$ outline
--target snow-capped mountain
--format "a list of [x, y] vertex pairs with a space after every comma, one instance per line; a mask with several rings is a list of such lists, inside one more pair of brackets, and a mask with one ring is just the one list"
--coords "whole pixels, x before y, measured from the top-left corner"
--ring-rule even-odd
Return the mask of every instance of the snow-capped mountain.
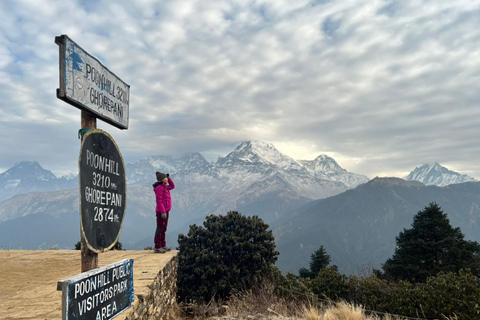
[[[199, 153], [188, 154], [179, 158], [168, 156], [153, 156], [127, 165], [128, 201], [124, 231], [125, 243], [132, 242], [135, 237], [142, 236], [142, 230], [148, 229], [152, 224], [151, 220], [155, 206], [152, 185], [155, 181], [155, 172], [159, 171], [170, 174], [176, 186], [172, 193], [174, 200], [174, 208], [171, 213], [177, 215], [171, 222], [170, 228], [179, 232], [186, 232], [190, 224], [202, 222], [207, 214], [225, 214], [230, 210], [235, 210], [247, 215], [257, 215], [270, 224], [281, 217], [291, 215], [295, 209], [315, 199], [320, 199], [341, 193], [362, 183], [368, 181], [368, 178], [350, 173], [340, 167], [333, 159], [322, 156], [311, 162], [297, 161], [279, 152], [272, 144], [258, 141], [243, 142], [226, 156], [211, 164]], [[0, 224], [12, 223], [17, 219], [24, 219], [36, 224], [41, 217], [63, 216], [67, 214], [73, 219], [78, 219], [77, 204], [68, 203], [71, 196], [78, 202], [78, 190], [74, 189], [59, 198], [60, 192], [46, 193], [19, 194], [36, 190], [41, 191], [57, 190], [49, 185], [43, 189], [38, 188], [38, 184], [28, 183], [37, 189], [15, 189], [9, 196], [14, 198], [0, 201]], [[24, 172], [18, 174], [19, 184], [25, 183], [28, 170], [26, 165], [22, 165], [5, 172], [2, 177], [18, 177], [13, 172]], [[45, 174], [34, 175], [50, 181], [59, 181], [53, 175], [38, 169], [36, 170]], [[353, 174], [358, 180], [350, 179]], [[78, 186], [77, 178], [74, 187]]]
[[9, 179], [21, 179], [28, 178], [45, 181], [49, 181], [57, 179], [55, 175], [50, 171], [43, 169], [37, 162], [33, 162], [23, 161], [18, 163], [17, 163], [11, 168], [5, 172], [0, 175], [0, 179], [4, 180]]
[[76, 187], [78, 183], [78, 179], [57, 178], [52, 172], [43, 168], [36, 162], [30, 162], [24, 161], [15, 164], [14, 166], [3, 173], [0, 174], [0, 201], [10, 198], [17, 194], [21, 194], [36, 191], [47, 191], [67, 189]]
[[[298, 161], [278, 151], [273, 144], [259, 141], [242, 142], [236, 149], [225, 157], [219, 159], [212, 169], [219, 176], [234, 178], [237, 184], [246, 184], [250, 189], [257, 186], [261, 188], [256, 192], [262, 194], [261, 190], [267, 186], [272, 190], [290, 190], [297, 194], [297, 198], [302, 197], [313, 199], [323, 198], [337, 194], [370, 180], [366, 177], [358, 175], [356, 182], [348, 178], [351, 174], [344, 170], [332, 159], [322, 155], [312, 162], [306, 161]], [[327, 158], [334, 163], [336, 167], [331, 167], [323, 160]], [[317, 168], [311, 169], [313, 162], [317, 164]]]
[[[140, 184], [148, 186], [155, 181], [155, 172], [159, 171], [170, 174], [180, 180], [181, 188], [190, 192], [190, 197], [198, 197], [208, 202], [219, 202], [219, 211], [224, 207], [235, 207], [237, 203], [249, 202], [242, 197], [248, 195], [249, 200], [266, 193], [284, 193], [285, 197], [293, 199], [318, 199], [334, 195], [369, 181], [367, 177], [348, 172], [337, 164], [333, 158], [323, 155], [312, 161], [298, 161], [278, 151], [273, 144], [259, 141], [242, 142], [230, 153], [226, 156], [218, 159], [216, 163], [210, 163], [199, 153], [191, 153], [179, 158], [175, 158], [167, 155], [153, 156], [140, 160], [132, 164], [126, 164], [127, 180], [129, 185]], [[21, 162], [0, 175], [0, 201], [4, 200], [18, 194], [27, 193], [33, 191], [47, 191], [74, 188], [78, 186], [78, 179], [57, 178], [52, 172], [44, 169], [36, 162]], [[189, 204], [192, 200], [186, 200]]]
[[133, 164], [126, 164], [127, 180], [128, 183], [138, 183], [142, 181], [146, 181], [155, 180], [155, 172], [160, 171], [166, 173], [176, 173], [182, 171], [200, 171], [207, 169], [211, 166], [203, 157], [200, 153], [191, 153], [179, 158], [173, 158], [170, 156], [152, 156], [138, 161]]
[[370, 180], [368, 177], [349, 172], [339, 166], [337, 162], [332, 158], [325, 155], [320, 155], [314, 160], [296, 160], [279, 152], [272, 144], [259, 141], [251, 141], [242, 143], [231, 153], [224, 158], [220, 158], [216, 163], [215, 168], [222, 168], [243, 167], [254, 166], [266, 170], [271, 169], [301, 178], [312, 179], [318, 181], [322, 180], [334, 182], [339, 182], [345, 185], [348, 189], [353, 188]]
[[237, 166], [257, 166], [263, 169], [270, 167], [275, 167], [282, 170], [289, 171], [297, 171], [301, 172], [304, 168], [297, 161], [279, 152], [272, 144], [259, 141], [251, 141], [249, 142], [244, 142], [238, 145], [233, 152], [232, 152], [225, 157], [218, 160], [216, 164], [217, 168], [222, 167], [224, 168]]
[[304, 160], [300, 160], [299, 163], [303, 165], [307, 170], [317, 178], [320, 179], [336, 181], [344, 183], [348, 188], [354, 188], [359, 185], [367, 182], [371, 179], [365, 176], [349, 172], [339, 166], [337, 162], [332, 158], [326, 155], [320, 155], [315, 159], [311, 161]]
[[405, 180], [410, 181], [417, 181], [421, 182], [426, 185], [433, 185], [443, 187], [451, 184], [455, 184], [473, 181], [477, 180], [465, 174], [461, 174], [450, 170], [436, 162], [432, 164], [425, 164], [421, 166], [414, 169], [409, 175], [405, 177]]
[[154, 156], [138, 161], [133, 164], [127, 164], [127, 178], [129, 183], [138, 183], [146, 180], [150, 181], [155, 178], [154, 171], [160, 171], [173, 174], [189, 174], [194, 173], [222, 178], [239, 183], [241, 181], [252, 181], [255, 177], [277, 173], [292, 175], [312, 179], [340, 182], [351, 188], [368, 181], [367, 177], [348, 172], [337, 164], [333, 158], [323, 155], [312, 161], [297, 161], [290, 157], [283, 154], [276, 149], [273, 144], [259, 141], [242, 142], [227, 156], [219, 158], [216, 163], [211, 164], [203, 158], [202, 154], [196, 153], [188, 154], [180, 158], [175, 158], [168, 156]]

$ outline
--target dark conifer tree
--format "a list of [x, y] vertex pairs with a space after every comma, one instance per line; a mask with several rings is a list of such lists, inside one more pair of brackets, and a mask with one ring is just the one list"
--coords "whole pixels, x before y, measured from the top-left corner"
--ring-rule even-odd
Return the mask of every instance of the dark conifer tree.
[[318, 250], [313, 253], [311, 257], [310, 266], [310, 271], [316, 275], [320, 272], [320, 270], [329, 266], [331, 261], [331, 258], [329, 254], [327, 254], [326, 250], [323, 245], [321, 245]]
[[392, 257], [385, 262], [383, 269], [387, 278], [395, 280], [406, 280], [412, 282], [425, 282], [429, 276], [435, 276], [440, 272], [457, 272], [461, 269], [470, 268], [475, 275], [479, 276], [480, 266], [480, 246], [477, 242], [465, 240], [460, 228], [453, 228], [447, 216], [436, 203], [430, 203], [424, 210], [417, 213], [414, 217], [411, 229], [404, 229], [396, 238], [396, 248]]
[[321, 270], [329, 266], [330, 262], [331, 262], [331, 258], [329, 254], [327, 254], [326, 250], [322, 244], [311, 256], [310, 269], [302, 268], [299, 271], [299, 276], [302, 278], [315, 278]]

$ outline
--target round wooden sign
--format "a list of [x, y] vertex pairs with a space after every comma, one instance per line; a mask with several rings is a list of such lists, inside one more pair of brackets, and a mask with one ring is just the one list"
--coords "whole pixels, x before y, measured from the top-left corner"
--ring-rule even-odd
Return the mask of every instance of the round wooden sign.
[[89, 249], [97, 253], [106, 251], [112, 248], [118, 240], [123, 222], [126, 206], [126, 178], [124, 162], [117, 145], [109, 134], [101, 130], [94, 129], [89, 131], [84, 135], [79, 156], [81, 230], [86, 240]]

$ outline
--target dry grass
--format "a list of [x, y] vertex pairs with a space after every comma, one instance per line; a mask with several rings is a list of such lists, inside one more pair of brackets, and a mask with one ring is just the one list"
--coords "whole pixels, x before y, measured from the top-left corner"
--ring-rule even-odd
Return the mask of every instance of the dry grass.
[[303, 305], [299, 313], [298, 314], [302, 316], [300, 317], [304, 320], [317, 320], [322, 319], [322, 311], [316, 306], [312, 304], [308, 304], [310, 305]]
[[339, 302], [341, 303], [324, 305], [320, 309], [314, 308], [312, 311], [312, 307], [305, 307], [305, 311], [299, 314], [297, 319], [302, 320], [402, 320], [402, 318], [397, 318], [387, 315], [381, 317], [375, 314], [371, 315], [366, 314], [365, 310], [360, 306], [358, 306], [344, 302]]
[[233, 296], [226, 303], [218, 302], [213, 302], [208, 305], [194, 305], [196, 304], [183, 305], [183, 310], [188, 312], [188, 316], [184, 314], [184, 319], [205, 320], [299, 320], [406, 320], [403, 318], [398, 318], [388, 315], [380, 317], [374, 314], [368, 315], [362, 307], [343, 302], [332, 304], [303, 303], [290, 301], [280, 298], [274, 294], [273, 286], [265, 286], [253, 291], [244, 292]]
[[183, 304], [182, 308], [185, 312], [185, 319], [222, 319], [226, 320], [231, 319], [247, 319], [251, 320], [260, 319], [277, 319], [275, 318], [287, 319], [284, 317], [295, 313], [296, 308], [295, 304], [277, 296], [274, 293], [274, 287], [269, 285], [265, 285], [256, 289], [234, 295], [226, 302], [221, 301], [217, 302], [213, 301], [206, 305], [194, 304]]

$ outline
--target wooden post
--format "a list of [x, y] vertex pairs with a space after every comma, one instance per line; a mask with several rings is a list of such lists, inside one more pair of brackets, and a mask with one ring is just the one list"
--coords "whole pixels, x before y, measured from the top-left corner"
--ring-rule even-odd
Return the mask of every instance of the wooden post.
[[[88, 247], [82, 229], [81, 232], [81, 273], [97, 268], [98, 266], [98, 253], [91, 251]], [[91, 127], [97, 129], [96, 122], [96, 117], [92, 114], [85, 110], [81, 110], [81, 129]], [[83, 135], [82, 140], [83, 142]]]

